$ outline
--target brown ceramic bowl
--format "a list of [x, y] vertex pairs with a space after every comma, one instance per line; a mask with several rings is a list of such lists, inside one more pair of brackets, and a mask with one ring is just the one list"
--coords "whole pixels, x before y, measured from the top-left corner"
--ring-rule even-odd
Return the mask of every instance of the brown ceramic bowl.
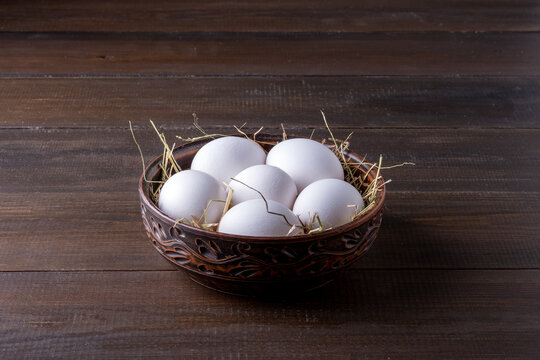
[[[278, 296], [304, 292], [320, 287], [330, 282], [368, 251], [377, 236], [382, 221], [382, 208], [385, 196], [384, 185], [378, 196], [375, 206], [365, 215], [354, 221], [336, 228], [319, 233], [292, 237], [262, 237], [240, 236], [203, 230], [180, 223], [161, 212], [148, 196], [150, 184], [141, 176], [139, 183], [139, 191], [143, 223], [149, 237], [156, 249], [169, 261], [186, 271], [195, 282], [216, 290], [237, 295], [256, 296]], [[195, 154], [208, 140], [203, 140], [176, 147], [173, 153], [179, 165], [184, 169], [188, 169]], [[158, 164], [161, 160], [161, 155], [147, 167], [145, 175], [147, 179], [157, 179], [159, 174]], [[278, 142], [282, 136], [259, 134], [256, 139], [268, 142]], [[357, 154], [350, 152], [346, 154], [359, 163], [361, 159]], [[368, 175], [369, 183], [376, 177], [373, 169]], [[370, 169], [366, 168], [362, 171], [365, 173]]]

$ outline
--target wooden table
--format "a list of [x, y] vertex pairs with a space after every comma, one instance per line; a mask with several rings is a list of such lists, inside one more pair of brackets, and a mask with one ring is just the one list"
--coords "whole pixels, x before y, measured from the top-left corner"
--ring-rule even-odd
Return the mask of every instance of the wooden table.
[[[355, 359], [464, 359], [539, 359], [540, 353], [540, 3], [536, 0], [465, 1], [411, 0], [314, 2], [305, 0], [264, 2], [174, 1], [24, 1], [5, 1], [0, 4], [0, 359], [45, 358], [103, 358], [162, 357], [240, 359]], [[208, 130], [228, 131], [233, 123], [278, 133], [282, 122], [291, 134], [325, 136], [319, 111], [322, 107], [339, 137], [354, 131], [352, 149], [376, 160], [381, 153], [387, 164], [414, 162], [416, 166], [385, 170], [385, 178], [391, 178], [382, 230], [372, 250], [342, 279], [318, 292], [285, 301], [250, 300], [221, 294], [199, 287], [155, 252], [145, 235], [140, 216], [136, 189], [141, 163], [127, 123], [133, 121], [147, 160], [161, 152], [160, 145], [147, 120], [152, 119], [169, 135], [194, 135], [192, 112]]]

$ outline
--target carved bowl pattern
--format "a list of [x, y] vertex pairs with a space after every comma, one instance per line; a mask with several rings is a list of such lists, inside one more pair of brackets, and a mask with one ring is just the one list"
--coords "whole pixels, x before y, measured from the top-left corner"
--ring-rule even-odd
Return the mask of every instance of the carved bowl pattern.
[[[292, 237], [277, 237], [273, 238], [238, 236], [203, 230], [177, 222], [160, 211], [148, 196], [150, 184], [141, 176], [139, 183], [139, 191], [143, 223], [148, 236], [156, 249], [168, 260], [182, 269], [186, 270], [193, 280], [212, 289], [239, 295], [256, 296], [276, 296], [307, 291], [321, 286], [331, 281], [369, 250], [376, 238], [382, 221], [382, 209], [385, 193], [384, 186], [379, 194], [374, 207], [362, 217], [352, 222], [330, 230], [315, 234]], [[194, 155], [208, 140], [204, 140], [177, 147], [174, 151], [174, 155], [182, 169], [188, 168]], [[146, 179], [155, 179], [159, 174], [158, 164], [162, 157], [158, 157], [146, 168]], [[269, 142], [279, 141], [281, 136], [261, 134], [256, 138]], [[355, 161], [360, 161], [360, 156], [351, 152], [347, 154]], [[371, 180], [376, 176], [373, 170], [367, 177]]]

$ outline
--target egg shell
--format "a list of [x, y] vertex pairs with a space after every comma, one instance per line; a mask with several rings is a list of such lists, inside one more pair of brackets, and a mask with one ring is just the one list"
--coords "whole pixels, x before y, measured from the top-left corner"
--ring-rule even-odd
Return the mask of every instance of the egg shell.
[[191, 169], [201, 171], [211, 175], [220, 182], [229, 183], [230, 179], [241, 171], [251, 166], [265, 163], [266, 155], [262, 147], [253, 141], [244, 138], [231, 136], [229, 137], [223, 137], [213, 140], [206, 144], [197, 152], [192, 161]]
[[333, 152], [326, 146], [316, 141], [308, 139], [299, 138], [286, 140], [274, 146], [267, 155], [266, 164], [278, 167], [287, 172], [296, 183], [298, 192], [300, 192], [310, 184], [318, 180], [327, 178], [344, 179], [344, 174], [343, 169], [339, 160]]
[[[351, 221], [357, 211], [361, 211], [364, 207], [364, 202], [361, 195], [357, 189], [350, 184], [344, 181], [336, 179], [321, 179], [307, 186], [298, 196], [295, 202], [293, 209], [294, 214], [298, 215], [301, 220], [304, 224], [308, 224], [314, 214], [317, 214], [323, 225], [323, 229], [333, 228], [347, 223]], [[311, 228], [317, 228], [319, 225], [316, 220]]]
[[[295, 235], [302, 232], [299, 221], [292, 211], [281, 204], [271, 200], [267, 200], [268, 204], [268, 210], [276, 214], [269, 213], [266, 207], [265, 201], [261, 199], [253, 199], [241, 203], [231, 208], [227, 212], [222, 218], [218, 228], [219, 232], [231, 234], [247, 236], [270, 237], [275, 237], [291, 235]], [[291, 232], [292, 225], [298, 226]], [[286, 217], [287, 221], [282, 216], [277, 214], [282, 214]]]
[[[166, 214], [175, 219], [179, 219], [183, 218], [191, 220], [192, 216], [199, 219], [207, 207], [206, 218], [206, 223], [217, 223], [222, 215], [224, 207], [224, 202], [226, 198], [226, 192], [222, 185], [213, 177], [203, 172], [194, 170], [185, 170], [177, 173], [170, 177], [165, 183], [161, 189], [158, 202], [159, 208]], [[220, 202], [213, 201], [209, 204], [211, 200], [220, 200]]]
[[277, 201], [291, 210], [297, 195], [297, 188], [294, 182], [290, 176], [282, 170], [272, 165], [256, 165], [243, 170], [232, 179], [229, 186], [233, 189], [232, 202], [233, 206], [245, 201], [253, 199], [261, 199], [261, 195], [256, 191], [250, 188], [251, 187], [259, 191], [263, 195], [265, 199]]

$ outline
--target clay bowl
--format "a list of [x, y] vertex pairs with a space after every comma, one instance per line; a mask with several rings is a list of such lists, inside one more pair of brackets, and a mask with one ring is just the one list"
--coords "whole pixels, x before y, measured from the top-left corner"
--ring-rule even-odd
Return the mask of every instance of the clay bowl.
[[[320, 287], [332, 281], [368, 251], [377, 236], [382, 221], [382, 208], [385, 196], [385, 187], [379, 194], [374, 207], [362, 217], [345, 225], [320, 233], [291, 237], [276, 237], [272, 238], [239, 236], [203, 230], [180, 223], [161, 212], [148, 196], [150, 183], [145, 182], [142, 175], [139, 182], [139, 191], [143, 223], [150, 240], [159, 253], [172, 263], [187, 272], [192, 280], [209, 288], [236, 295], [255, 296], [279, 296], [300, 293]], [[179, 165], [184, 169], [189, 168], [194, 155], [208, 140], [203, 140], [176, 147], [173, 153]], [[158, 164], [161, 160], [161, 155], [151, 162], [145, 173], [147, 179], [157, 179], [159, 174]], [[282, 136], [259, 134], [256, 139], [268, 142], [278, 142]], [[350, 152], [346, 154], [358, 163], [361, 159], [357, 154]], [[376, 177], [373, 169], [368, 175], [369, 183]], [[360, 170], [365, 174], [369, 169]]]

